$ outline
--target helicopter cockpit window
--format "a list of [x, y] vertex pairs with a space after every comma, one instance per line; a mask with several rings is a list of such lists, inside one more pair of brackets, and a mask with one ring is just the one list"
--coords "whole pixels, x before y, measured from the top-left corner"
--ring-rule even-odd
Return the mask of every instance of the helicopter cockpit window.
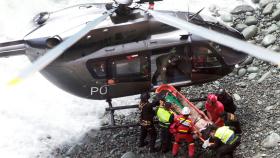
[[106, 69], [106, 61], [93, 61], [95, 62], [91, 62], [87, 63], [87, 66], [88, 68], [95, 78], [106, 78], [107, 74]]
[[208, 48], [203, 46], [192, 47], [193, 55], [192, 61], [193, 63], [193, 67], [196, 68], [201, 68], [214, 67], [218, 67], [222, 66], [216, 55]]

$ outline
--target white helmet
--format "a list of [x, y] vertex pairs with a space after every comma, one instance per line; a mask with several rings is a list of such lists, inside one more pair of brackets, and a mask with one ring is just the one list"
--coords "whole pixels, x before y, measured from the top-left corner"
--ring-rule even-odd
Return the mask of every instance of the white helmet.
[[182, 115], [189, 115], [190, 113], [190, 109], [188, 107], [184, 107], [181, 112]]
[[132, 4], [133, 0], [117, 0], [115, 1], [119, 4], [127, 5], [128, 6]]

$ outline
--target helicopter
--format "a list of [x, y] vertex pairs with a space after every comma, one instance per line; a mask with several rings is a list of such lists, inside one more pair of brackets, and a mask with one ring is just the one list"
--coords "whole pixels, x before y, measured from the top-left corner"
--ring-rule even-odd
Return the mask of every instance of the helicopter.
[[[34, 19], [34, 29], [27, 34], [22, 40], [0, 43], [0, 57], [7, 57], [17, 55], [26, 55], [33, 64], [20, 72], [9, 84], [16, 84], [38, 70], [51, 82], [60, 88], [74, 95], [88, 99], [105, 100], [109, 103], [109, 110], [113, 118], [114, 109], [110, 99], [138, 94], [143, 92], [152, 91], [162, 83], [160, 76], [154, 74], [161, 68], [157, 65], [161, 57], [176, 53], [181, 56], [185, 71], [181, 72], [177, 67], [172, 67], [166, 71], [168, 84], [178, 87], [186, 86], [214, 81], [232, 72], [236, 64], [242, 63], [249, 54], [270, 62], [279, 63], [280, 59], [279, 55], [266, 49], [245, 42], [242, 34], [234, 29], [208, 17], [200, 15], [201, 10], [196, 13], [188, 12], [160, 11], [153, 10], [154, 2], [163, 0], [142, 0], [135, 2], [131, 0], [116, 0], [111, 3], [87, 3], [73, 6], [53, 12], [40, 12]], [[143, 3], [149, 3], [149, 9], [142, 7]], [[269, 56], [263, 54], [270, 54]]]

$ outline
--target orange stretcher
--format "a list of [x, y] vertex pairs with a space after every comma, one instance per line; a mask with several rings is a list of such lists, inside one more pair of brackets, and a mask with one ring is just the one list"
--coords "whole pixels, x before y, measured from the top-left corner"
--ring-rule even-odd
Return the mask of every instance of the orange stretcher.
[[182, 94], [176, 90], [173, 86], [166, 84], [164, 84], [162, 85], [156, 89], [155, 93], [166, 93], [166, 101], [170, 102], [173, 104], [172, 109], [175, 113], [180, 114], [180, 113], [184, 106], [185, 107], [189, 107], [191, 112], [190, 117], [193, 121], [194, 124], [197, 129], [201, 131], [201, 130], [205, 129], [208, 124], [213, 124], [205, 114], [204, 112], [200, 110], [191, 102]]

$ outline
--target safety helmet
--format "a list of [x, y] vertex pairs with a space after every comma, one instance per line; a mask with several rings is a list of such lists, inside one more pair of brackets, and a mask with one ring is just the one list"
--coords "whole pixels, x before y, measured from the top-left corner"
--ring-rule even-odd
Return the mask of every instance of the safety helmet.
[[175, 55], [169, 59], [171, 61], [169, 61], [171, 65], [174, 65], [172, 66], [177, 65], [175, 64], [179, 61], [180, 57], [176, 55]]
[[219, 89], [218, 93], [216, 94], [221, 95], [225, 95], [226, 93], [225, 89]]
[[172, 106], [172, 103], [169, 102], [165, 102], [164, 105], [164, 107], [169, 108]]
[[140, 96], [140, 99], [143, 100], [148, 100], [150, 98], [150, 94], [148, 92], [144, 92], [146, 93], [142, 93]]
[[181, 112], [182, 115], [189, 115], [190, 113], [190, 109], [188, 107], [184, 107]]
[[208, 101], [212, 103], [216, 103], [217, 101], [217, 96], [213, 94], [209, 94], [207, 98]]

